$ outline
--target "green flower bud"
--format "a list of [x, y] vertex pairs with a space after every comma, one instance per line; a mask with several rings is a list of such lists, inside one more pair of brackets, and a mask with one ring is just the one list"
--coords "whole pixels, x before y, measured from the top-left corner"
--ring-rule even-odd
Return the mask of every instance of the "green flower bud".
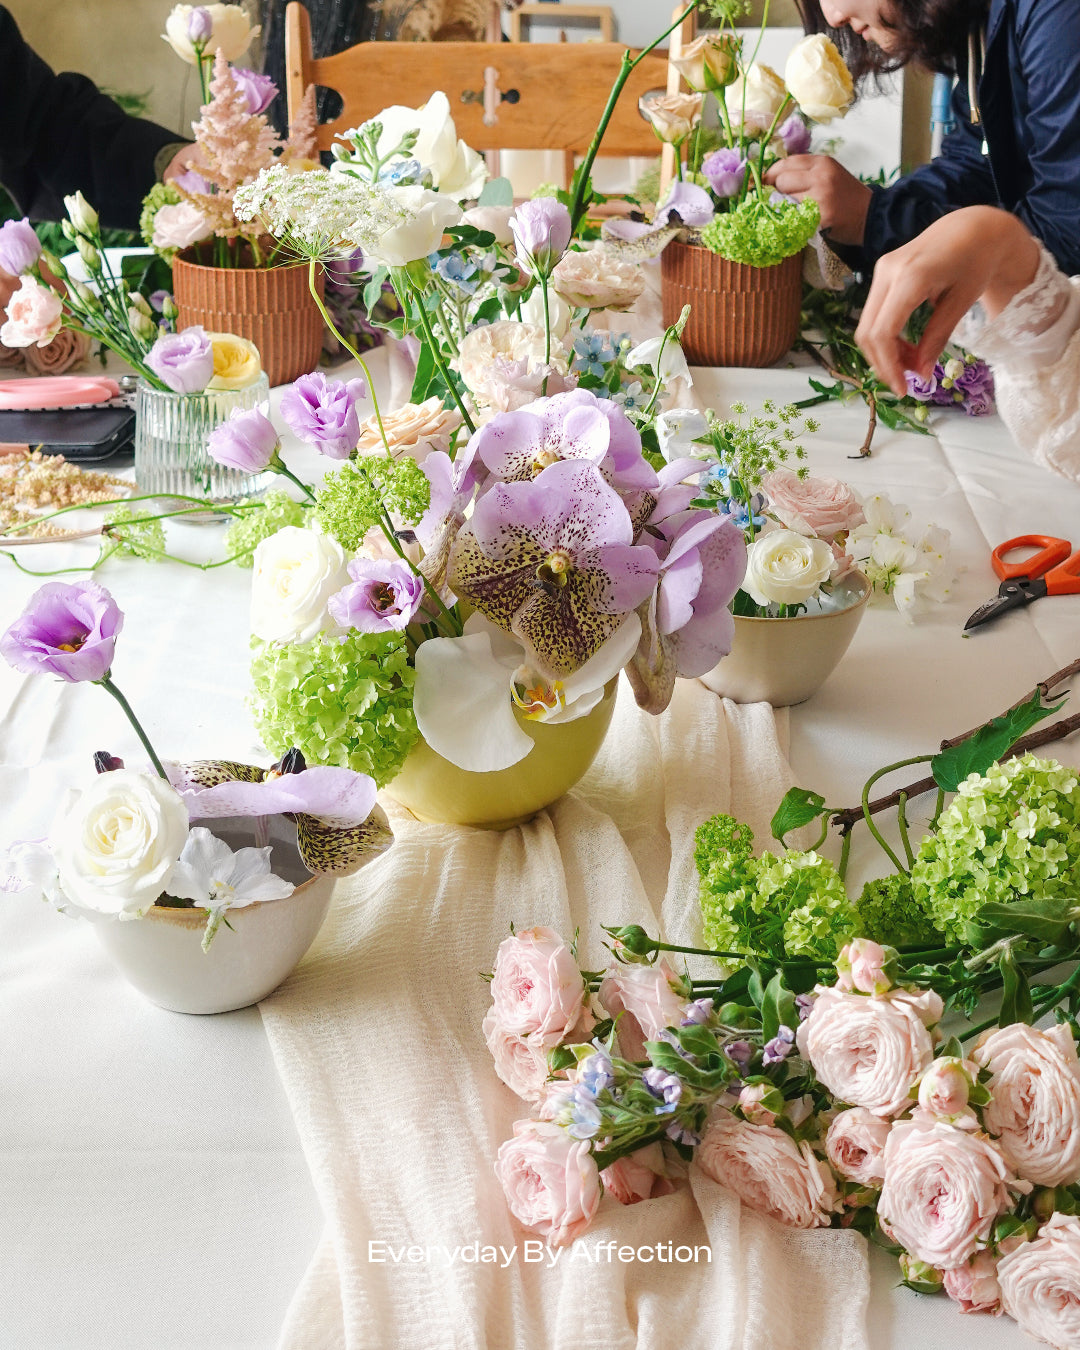
[[101, 261], [99, 252], [89, 240], [80, 234], [76, 239], [76, 246], [79, 253], [91, 273], [95, 273], [101, 271]]
[[657, 951], [657, 942], [648, 935], [643, 928], [636, 924], [628, 926], [605, 929], [623, 949], [620, 955], [631, 955], [641, 957], [648, 957]]
[[906, 1252], [899, 1257], [903, 1285], [917, 1292], [931, 1294], [940, 1292], [943, 1287], [944, 1276], [941, 1271], [913, 1257]]
[[77, 190], [76, 194], [64, 197], [64, 206], [73, 227], [80, 233], [90, 234], [97, 230], [99, 221], [98, 213], [88, 203], [81, 192]]
[[172, 296], [168, 295], [163, 302], [162, 311], [163, 316], [166, 320], [173, 321], [178, 317], [178, 308]]
[[55, 254], [48, 250], [43, 250], [40, 257], [40, 261], [50, 273], [60, 280], [66, 279], [67, 275], [67, 270], [65, 266], [62, 262]]

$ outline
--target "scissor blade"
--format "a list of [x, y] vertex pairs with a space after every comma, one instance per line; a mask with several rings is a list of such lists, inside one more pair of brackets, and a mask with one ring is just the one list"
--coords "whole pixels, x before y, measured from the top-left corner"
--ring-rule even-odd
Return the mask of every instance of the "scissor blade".
[[968, 631], [994, 619], [1006, 611], [1023, 606], [1045, 594], [1045, 584], [1023, 580], [1002, 582], [998, 594], [977, 608], [964, 625], [964, 631]]

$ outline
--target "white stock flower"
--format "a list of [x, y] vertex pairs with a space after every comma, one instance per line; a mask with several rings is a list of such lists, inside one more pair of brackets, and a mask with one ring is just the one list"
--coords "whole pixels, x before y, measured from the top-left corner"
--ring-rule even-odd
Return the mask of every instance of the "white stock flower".
[[[418, 134], [414, 148], [407, 154], [395, 156], [389, 163], [412, 158], [431, 171], [433, 185], [437, 191], [460, 201], [478, 197], [488, 176], [483, 158], [458, 138], [447, 95], [438, 90], [418, 109], [395, 105], [386, 108], [374, 120], [383, 126], [377, 149], [380, 157], [386, 156], [398, 146], [407, 132], [416, 130]], [[345, 133], [345, 141], [356, 135], [354, 131]]]
[[[243, 7], [235, 4], [212, 3], [201, 7], [207, 10], [212, 21], [212, 31], [204, 46], [204, 54], [214, 54], [220, 49], [228, 62], [232, 62], [245, 52], [254, 38], [261, 30], [259, 26], [252, 26]], [[178, 56], [188, 64], [195, 65], [199, 59], [188, 33], [189, 18], [195, 6], [186, 4], [177, 4], [166, 19], [166, 30], [163, 36]]]
[[141, 917], [167, 888], [169, 875], [188, 838], [188, 813], [178, 792], [158, 776], [124, 769], [99, 774], [89, 788], [73, 795], [53, 826], [51, 842], [57, 861], [60, 886], [65, 896], [78, 907], [123, 918]]
[[287, 898], [295, 889], [293, 885], [271, 873], [271, 847], [245, 847], [235, 851], [204, 827], [193, 827], [168, 880], [168, 893], [176, 898], [190, 900], [210, 913], [202, 944], [205, 951], [212, 940], [226, 911], [256, 903]]
[[747, 563], [742, 588], [758, 605], [802, 603], [818, 592], [822, 584], [830, 578], [835, 559], [830, 546], [821, 539], [807, 537], [786, 528], [759, 535], [747, 548]]
[[403, 267], [414, 261], [425, 258], [440, 247], [445, 230], [462, 221], [461, 207], [451, 197], [418, 186], [384, 188], [384, 195], [405, 214], [402, 222], [384, 231], [366, 250], [371, 258], [389, 267]]
[[652, 370], [665, 386], [678, 377], [685, 379], [690, 386], [693, 382], [681, 344], [673, 337], [662, 337], [650, 338], [632, 348], [625, 359], [628, 368], [646, 367]]
[[949, 551], [950, 536], [947, 530], [931, 524], [919, 538], [910, 528], [911, 514], [905, 506], [895, 504], [880, 493], [862, 502], [866, 521], [852, 531], [847, 547], [864, 571], [876, 592], [890, 595], [904, 619], [911, 623], [922, 599], [942, 602], [949, 597], [955, 578], [955, 568], [951, 562]]
[[326, 609], [329, 597], [349, 583], [344, 551], [333, 538], [310, 529], [289, 525], [260, 542], [254, 553], [250, 625], [252, 633], [263, 641], [280, 643], [305, 642], [334, 626]]
[[793, 48], [787, 59], [784, 78], [790, 93], [805, 114], [817, 123], [827, 123], [846, 114], [854, 98], [854, 87], [852, 77], [841, 55], [831, 40], [822, 33], [807, 35]]

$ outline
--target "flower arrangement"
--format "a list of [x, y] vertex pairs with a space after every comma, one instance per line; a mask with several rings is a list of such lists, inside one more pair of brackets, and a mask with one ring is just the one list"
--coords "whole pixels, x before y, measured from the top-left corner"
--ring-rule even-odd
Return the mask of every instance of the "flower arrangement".
[[[815, 794], [793, 788], [773, 819], [775, 837], [816, 820], [840, 822], [845, 843], [839, 868], [812, 850], [753, 857], [751, 832], [727, 816], [699, 828], [697, 854], [708, 948], [691, 948], [658, 941], [636, 926], [609, 929], [615, 961], [605, 973], [580, 969], [574, 948], [548, 928], [513, 933], [498, 949], [483, 1032], [500, 1078], [535, 1109], [500, 1149], [495, 1167], [515, 1218], [557, 1247], [585, 1233], [605, 1195], [631, 1204], [681, 1185], [689, 1162], [759, 1212], [796, 1228], [853, 1227], [897, 1254], [904, 1283], [923, 1293], [943, 1292], [964, 1311], [1008, 1312], [1028, 1334], [1062, 1349], [1076, 1343], [1080, 1294], [1080, 943], [1075, 906], [1080, 788], [1075, 770], [1023, 751], [1074, 729], [1077, 717], [1019, 738], [1050, 711], [1041, 700], [1059, 674], [1007, 713], [929, 757], [934, 778], [893, 795], [909, 872], [881, 839], [868, 794], [884, 769], [867, 782], [860, 810], [836, 812]], [[849, 901], [843, 879], [854, 819], [864, 819], [898, 868]], [[916, 854], [909, 845], [905, 800], [932, 787], [939, 789], [938, 807]], [[692, 980], [666, 963], [672, 952], [711, 954], [721, 963], [715, 975]]]

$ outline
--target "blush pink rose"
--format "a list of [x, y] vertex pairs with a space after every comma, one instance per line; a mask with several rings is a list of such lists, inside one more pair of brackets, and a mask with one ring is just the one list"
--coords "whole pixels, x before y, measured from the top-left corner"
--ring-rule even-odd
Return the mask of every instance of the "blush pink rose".
[[977, 1081], [978, 1066], [971, 1062], [952, 1057], [935, 1059], [921, 1080], [919, 1086], [918, 1101], [923, 1110], [936, 1117], [945, 1118], [957, 1117], [966, 1112], [971, 1087]]
[[662, 960], [653, 966], [629, 965], [614, 968], [602, 982], [598, 991], [601, 1003], [610, 1016], [618, 1019], [616, 1030], [624, 1058], [637, 1061], [645, 1058], [644, 1043], [657, 1039], [666, 1026], [679, 1026], [685, 1014], [687, 999], [675, 986], [676, 976], [666, 961]]
[[0, 342], [11, 348], [22, 348], [34, 345], [41, 347], [48, 345], [60, 330], [62, 321], [62, 303], [56, 295], [30, 275], [23, 275], [20, 280], [19, 289], [14, 292], [7, 305], [7, 320], [0, 329]]
[[1026, 1334], [1059, 1350], [1073, 1350], [1080, 1345], [1080, 1218], [1055, 1213], [1042, 1229], [1037, 1239], [1021, 1246], [999, 1260], [997, 1271], [1003, 1308]]
[[482, 1031], [489, 1050], [493, 1057], [496, 1074], [511, 1090], [524, 1100], [532, 1102], [541, 1100], [546, 1091], [549, 1076], [548, 1057], [549, 1046], [542, 1037], [518, 1035], [507, 1031], [499, 1021], [496, 1011], [492, 1007], [483, 1020]]
[[1043, 1186], [1069, 1185], [1080, 1179], [1080, 1065], [1072, 1032], [1065, 1023], [1043, 1031], [1021, 1023], [982, 1036], [972, 1055], [977, 1064], [990, 1070], [991, 1101], [984, 1111], [985, 1128], [999, 1138], [1001, 1151], [1020, 1176]]
[[855, 990], [865, 994], [883, 994], [888, 992], [892, 983], [884, 969], [888, 959], [887, 951], [879, 944], [867, 938], [856, 938], [842, 948], [837, 963], [839, 977], [836, 986], [845, 991]]
[[884, 1151], [885, 1177], [878, 1205], [878, 1215], [899, 1244], [919, 1260], [946, 1271], [966, 1263], [987, 1240], [996, 1218], [1014, 1203], [1009, 1189], [1021, 1189], [996, 1145], [988, 1136], [925, 1118], [893, 1123]]
[[524, 1226], [544, 1237], [550, 1246], [566, 1246], [585, 1232], [594, 1217], [601, 1195], [600, 1177], [588, 1142], [575, 1139], [561, 1127], [547, 1122], [527, 1120], [515, 1122], [514, 1136], [499, 1148], [495, 1169], [512, 1213]]
[[827, 1164], [816, 1157], [807, 1142], [797, 1143], [785, 1132], [777, 1127], [747, 1123], [719, 1107], [710, 1119], [696, 1155], [696, 1162], [711, 1179], [736, 1193], [744, 1204], [789, 1226], [806, 1229], [827, 1225], [838, 1206], [836, 1184]]
[[862, 1107], [854, 1107], [840, 1112], [830, 1124], [826, 1138], [826, 1154], [835, 1171], [847, 1179], [864, 1186], [879, 1187], [884, 1179], [884, 1150], [891, 1127], [890, 1122]]
[[930, 990], [917, 995], [899, 989], [881, 997], [871, 997], [819, 985], [813, 1009], [797, 1031], [797, 1043], [800, 1054], [811, 1062], [821, 1083], [841, 1101], [863, 1107], [881, 1116], [896, 1116], [908, 1108], [910, 1090], [933, 1060], [933, 1045], [928, 1027], [939, 1021], [943, 1010], [941, 999]]
[[599, 1174], [606, 1194], [610, 1195], [621, 1204], [626, 1205], [669, 1194], [675, 1190], [674, 1182], [667, 1176], [663, 1150], [659, 1143], [653, 1143], [618, 1160]]
[[573, 955], [558, 933], [548, 927], [533, 927], [504, 940], [498, 949], [491, 986], [494, 1013], [500, 1027], [509, 1034], [538, 1036], [550, 1046], [557, 1044], [581, 1016], [584, 998], [584, 982]]
[[768, 474], [761, 481], [768, 498], [768, 509], [788, 528], [805, 536], [831, 540], [863, 523], [865, 518], [861, 504], [850, 486], [840, 480], [807, 476], [801, 479], [791, 469], [779, 468]]
[[91, 354], [92, 340], [88, 334], [71, 329], [61, 328], [50, 343], [43, 347], [31, 346], [25, 349], [25, 361], [28, 374], [34, 376], [59, 375], [77, 365]]
[[997, 1277], [997, 1261], [991, 1252], [985, 1250], [978, 1253], [965, 1265], [948, 1270], [944, 1275], [944, 1289], [951, 1299], [958, 1304], [962, 1313], [984, 1312], [1001, 1315], [1001, 1292]]
[[152, 239], [153, 247], [162, 250], [183, 250], [213, 234], [213, 225], [194, 204], [187, 202], [162, 206], [154, 216]]

